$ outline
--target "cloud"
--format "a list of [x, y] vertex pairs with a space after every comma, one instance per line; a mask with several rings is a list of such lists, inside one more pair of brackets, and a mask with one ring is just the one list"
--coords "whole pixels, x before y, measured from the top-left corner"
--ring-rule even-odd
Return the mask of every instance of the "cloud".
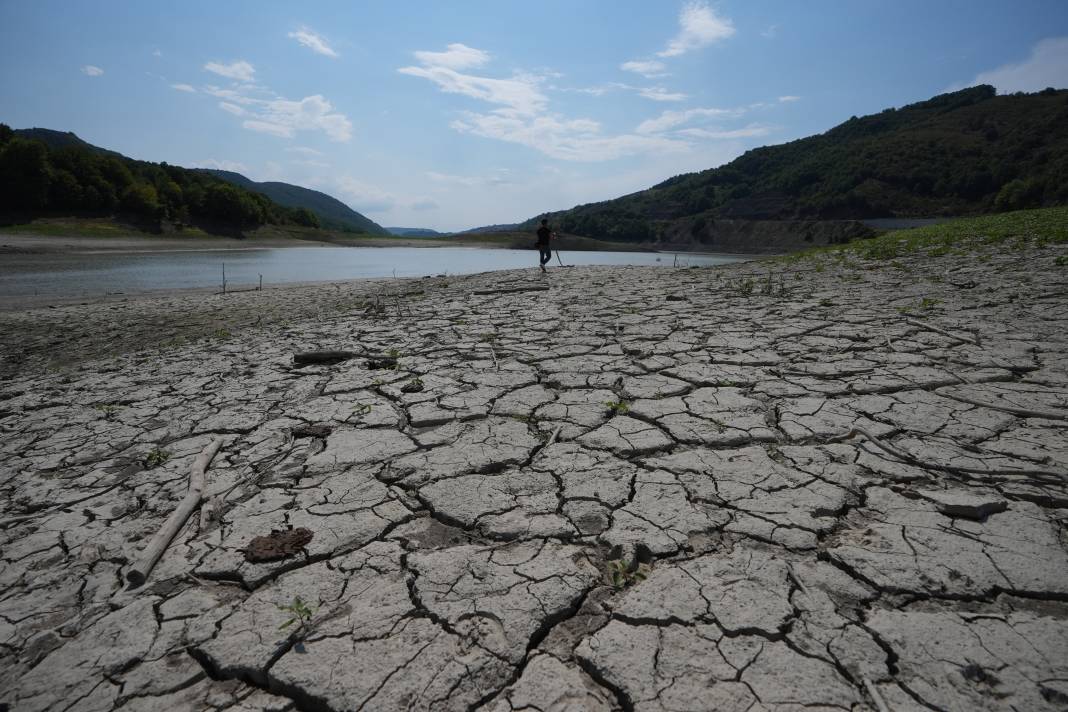
[[[241, 124], [245, 129], [290, 139], [297, 131], [323, 131], [332, 141], [347, 142], [352, 136], [352, 123], [344, 114], [337, 112], [329, 101], [320, 95], [312, 95], [299, 100], [291, 100], [277, 95], [262, 87], [246, 85], [230, 89], [209, 86], [204, 89], [206, 93], [224, 100], [219, 106], [234, 115], [246, 115], [250, 117]], [[269, 98], [250, 96], [249, 92], [258, 92]], [[244, 114], [237, 111], [244, 106]]]
[[481, 66], [489, 62], [490, 56], [487, 52], [467, 46], [461, 43], [448, 44], [446, 52], [415, 51], [414, 55], [420, 63], [426, 66], [445, 67], [456, 70]]
[[248, 62], [243, 60], [234, 62], [228, 65], [214, 62], [210, 62], [204, 65], [204, 69], [215, 74], [238, 81], [251, 82], [254, 80], [254, 67]]
[[526, 117], [495, 112], [490, 114], [467, 113], [463, 120], [454, 121], [450, 127], [461, 132], [528, 146], [553, 158], [562, 160], [592, 162], [609, 160], [649, 152], [682, 152], [689, 146], [685, 142], [661, 137], [625, 134], [613, 136], [600, 135], [599, 123], [586, 119], [569, 120], [554, 116]]
[[508, 185], [514, 182], [509, 175], [511, 171], [502, 168], [493, 170], [488, 177], [470, 176], [462, 176], [429, 171], [425, 173], [426, 177], [436, 183], [469, 187], [477, 187], [490, 185], [495, 186]]
[[524, 114], [533, 114], [543, 110], [548, 100], [538, 87], [538, 79], [529, 75], [520, 75], [510, 79], [499, 79], [463, 74], [446, 67], [413, 67], [401, 67], [398, 71], [403, 74], [425, 78], [435, 83], [443, 92], [460, 94], [492, 103], [502, 105]]
[[292, 147], [288, 147], [284, 150], [288, 152], [301, 154], [306, 156], [317, 157], [325, 155], [320, 151], [308, 147], [298, 146], [294, 146]]
[[422, 199], [411, 202], [408, 206], [410, 210], [422, 212], [438, 210], [441, 207], [438, 203], [430, 199]]
[[778, 29], [778, 25], [771, 25], [760, 33], [762, 37], [769, 39], [774, 39], [777, 35]]
[[391, 210], [397, 203], [396, 196], [377, 187], [363, 182], [350, 176], [341, 176], [334, 181], [333, 185], [335, 190], [341, 195], [346, 198], [348, 203], [357, 211], [362, 213], [369, 212], [385, 212]]
[[655, 78], [669, 75], [665, 72], [666, 66], [663, 62], [655, 60], [642, 61], [638, 60], [625, 62], [619, 66], [621, 70], [636, 73], [647, 78]]
[[250, 169], [244, 164], [239, 162], [209, 158], [204, 160], [194, 162], [192, 167], [200, 168], [204, 168], [222, 170], [241, 173], [248, 173]]
[[744, 114], [744, 110], [739, 109], [698, 108], [682, 111], [665, 111], [659, 117], [644, 121], [637, 127], [636, 132], [644, 135], [661, 133], [699, 118], [715, 118], [720, 119], [737, 118]]
[[778, 97], [778, 102], [782, 103], [786, 103], [795, 102], [801, 99], [801, 96], [791, 95], [786, 95]]
[[712, 130], [700, 128], [696, 128], [680, 129], [677, 133], [683, 135], [701, 139], [713, 139], [720, 140], [758, 137], [767, 135], [778, 129], [776, 127], [752, 124], [741, 129], [725, 130]]
[[172, 88], [179, 91], [191, 93], [195, 93], [197, 90], [192, 86], [188, 84], [180, 83], [172, 84], [171, 85]]
[[81, 72], [86, 75], [90, 77], [96, 77], [100, 76], [104, 74], [104, 70], [96, 66], [92, 65], [85, 65], [81, 67]]
[[730, 37], [735, 34], [735, 29], [729, 18], [721, 18], [703, 2], [689, 2], [682, 9], [679, 16], [680, 30], [679, 34], [669, 42], [667, 49], [656, 54], [661, 57], [671, 57], [680, 55]]
[[243, 108], [237, 105], [227, 102], [219, 102], [219, 107], [228, 112], [229, 113], [240, 116], [247, 113]]
[[651, 88], [644, 88], [639, 90], [640, 96], [656, 101], [681, 101], [689, 97], [683, 93], [671, 93], [661, 87], [653, 87]]
[[295, 31], [288, 33], [288, 37], [295, 39], [302, 45], [309, 48], [315, 53], [334, 58], [339, 58], [338, 53], [330, 47], [322, 37], [307, 27], [302, 27]]
[[1037, 43], [1032, 49], [1030, 57], [1025, 61], [1014, 64], [1008, 64], [978, 75], [968, 86], [983, 84], [993, 85], [1000, 93], [1039, 91], [1047, 87], [1068, 88], [1068, 37], [1047, 38]]

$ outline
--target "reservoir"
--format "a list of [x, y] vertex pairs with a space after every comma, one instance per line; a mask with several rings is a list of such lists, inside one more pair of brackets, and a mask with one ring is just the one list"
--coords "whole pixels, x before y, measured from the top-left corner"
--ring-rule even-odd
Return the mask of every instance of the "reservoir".
[[[227, 289], [239, 289], [257, 286], [261, 276], [265, 286], [299, 282], [338, 281], [364, 278], [436, 276], [521, 268], [537, 271], [538, 253], [533, 250], [494, 249], [463, 247], [288, 247], [282, 248], [125, 252], [97, 252], [0, 255], [0, 297], [50, 296], [68, 297], [142, 293], [158, 290], [205, 288], [222, 288], [224, 269]], [[576, 251], [558, 253], [564, 265], [597, 265], [702, 266], [744, 261], [750, 256], [716, 254]], [[549, 270], [559, 269], [560, 262], [555, 254]]]

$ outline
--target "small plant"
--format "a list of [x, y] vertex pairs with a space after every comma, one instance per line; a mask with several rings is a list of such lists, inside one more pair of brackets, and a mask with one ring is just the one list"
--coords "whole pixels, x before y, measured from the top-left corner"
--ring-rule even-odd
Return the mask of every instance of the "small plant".
[[649, 566], [645, 564], [629, 565], [622, 559], [617, 559], [608, 561], [608, 573], [609, 579], [612, 585], [617, 591], [640, 582], [647, 578]]
[[314, 610], [310, 608], [299, 596], [295, 596], [291, 604], [283, 605], [277, 605], [278, 609], [289, 613], [291, 617], [281, 625], [279, 626], [279, 630], [283, 630], [294, 623], [298, 623], [298, 632], [302, 634], [307, 631], [307, 625], [314, 613]]
[[353, 410], [355, 415], [360, 416], [366, 415], [370, 413], [372, 409], [372, 404], [368, 403], [361, 403], [357, 402], [357, 403]]
[[416, 393], [421, 392], [424, 388], [424, 382], [419, 378], [417, 377], [412, 379], [399, 389], [404, 393]]
[[388, 357], [395, 359], [400, 356], [400, 351], [396, 348], [390, 348], [386, 353]]
[[606, 401], [604, 404], [608, 410], [610, 415], [613, 414], [626, 414], [629, 410], [629, 405], [623, 401]]
[[1058, 257], [1054, 261], [1055, 266], [1064, 266], [1068, 265], [1068, 255], [1063, 255]]
[[820, 299], [819, 305], [823, 307], [833, 307], [834, 303], [831, 299], [827, 298]]
[[101, 412], [104, 418], [110, 420], [122, 409], [122, 406], [114, 404], [98, 404], [93, 407]]
[[171, 453], [158, 447], [151, 450], [144, 458], [144, 464], [147, 469], [152, 469], [165, 463], [171, 458]]
[[753, 292], [755, 286], [754, 282], [751, 278], [747, 278], [743, 281], [740, 281], [739, 286], [739, 293], [743, 296], [749, 297]]
[[213, 336], [218, 339], [225, 340], [231, 338], [232, 334], [228, 329], [223, 328], [219, 328], [213, 331]]
[[492, 343], [496, 341], [497, 337], [495, 333], [491, 332], [487, 332], [480, 335], [478, 340], [483, 343]]
[[925, 310], [930, 310], [937, 306], [940, 302], [936, 299], [924, 297], [919, 304], [919, 308]]

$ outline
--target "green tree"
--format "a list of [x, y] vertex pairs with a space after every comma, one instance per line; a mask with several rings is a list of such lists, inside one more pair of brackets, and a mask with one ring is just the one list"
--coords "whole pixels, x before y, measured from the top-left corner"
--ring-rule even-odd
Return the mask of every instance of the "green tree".
[[0, 153], [0, 202], [9, 209], [19, 211], [31, 211], [43, 209], [48, 206], [51, 181], [51, 172], [48, 160], [48, 152], [46, 147], [38, 141], [27, 141], [16, 136], [7, 142]]

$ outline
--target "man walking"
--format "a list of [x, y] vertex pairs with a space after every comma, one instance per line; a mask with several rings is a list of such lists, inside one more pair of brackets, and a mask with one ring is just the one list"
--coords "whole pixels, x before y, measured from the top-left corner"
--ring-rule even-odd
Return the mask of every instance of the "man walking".
[[555, 233], [549, 228], [547, 219], [541, 219], [541, 225], [537, 231], [537, 238], [536, 245], [539, 250], [540, 256], [540, 266], [542, 273], [547, 271], [545, 266], [550, 260], [552, 255], [552, 251], [550, 243], [551, 239], [555, 237]]

